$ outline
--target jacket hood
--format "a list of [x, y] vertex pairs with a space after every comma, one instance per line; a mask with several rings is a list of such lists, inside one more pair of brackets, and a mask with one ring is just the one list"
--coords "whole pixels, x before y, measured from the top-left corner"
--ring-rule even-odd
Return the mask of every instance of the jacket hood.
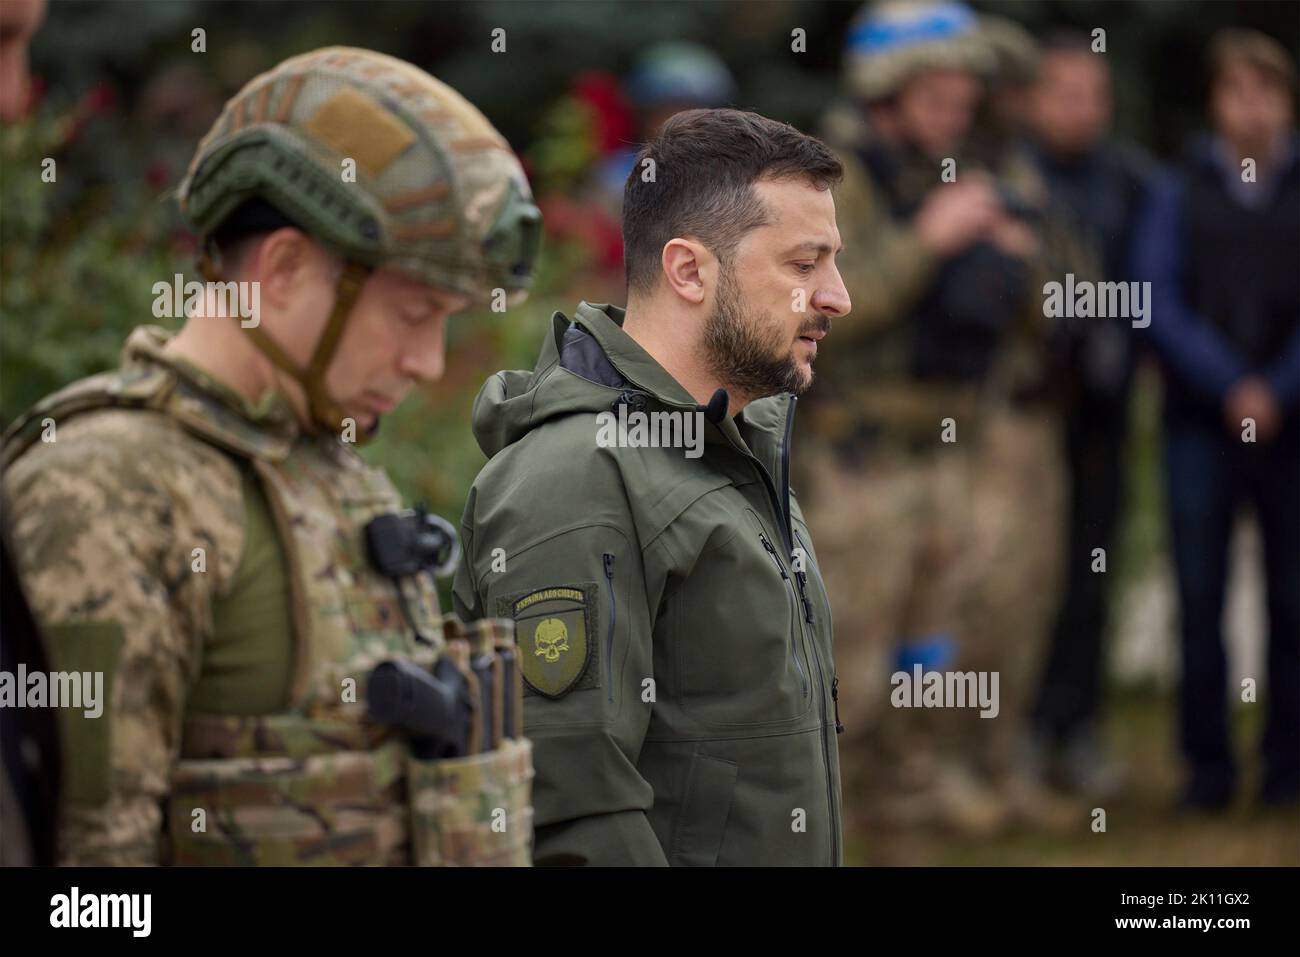
[[[734, 419], [725, 415], [724, 391], [708, 407], [701, 405], [622, 329], [624, 310], [612, 305], [582, 303], [577, 307], [572, 322], [559, 311], [554, 314], [533, 371], [500, 371], [487, 380], [475, 400], [472, 418], [473, 432], [483, 453], [490, 458], [548, 420], [569, 414], [617, 411], [618, 404], [627, 404], [630, 410], [700, 410], [715, 427], [706, 429], [706, 442], [728, 441], [744, 448], [747, 444]], [[780, 438], [786, 403], [776, 396], [748, 404], [737, 420]]]

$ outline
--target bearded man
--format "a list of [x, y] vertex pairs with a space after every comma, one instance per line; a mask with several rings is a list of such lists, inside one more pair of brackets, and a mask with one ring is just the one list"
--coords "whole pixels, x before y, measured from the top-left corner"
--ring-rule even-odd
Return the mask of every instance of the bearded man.
[[[834, 318], [848, 314], [850, 302], [834, 260], [841, 246], [831, 189], [842, 166], [823, 143], [788, 126], [749, 112], [715, 109], [680, 112], [641, 150], [624, 191], [627, 309], [582, 303], [572, 319], [554, 315], [534, 371], [503, 371], [487, 381], [474, 406], [474, 430], [489, 461], [474, 483], [463, 519], [464, 562], [455, 584], [455, 605], [470, 617], [502, 615], [515, 620], [525, 683], [524, 724], [535, 750], [536, 863], [715, 865], [835, 865], [841, 863], [841, 805], [830, 606], [802, 512], [789, 485], [791, 433], [797, 397], [813, 382], [813, 362]], [[619, 424], [617, 442], [608, 441], [611, 415]], [[703, 434], [702, 449], [680, 440]]]

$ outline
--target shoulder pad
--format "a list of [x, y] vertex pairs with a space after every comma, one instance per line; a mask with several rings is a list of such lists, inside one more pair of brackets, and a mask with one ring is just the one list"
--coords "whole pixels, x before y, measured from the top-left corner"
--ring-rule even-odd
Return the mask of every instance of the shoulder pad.
[[41, 400], [27, 412], [17, 418], [5, 432], [0, 457], [0, 468], [6, 468], [41, 437], [47, 419], [57, 423], [84, 412], [109, 407], [162, 409], [175, 385], [175, 377], [163, 368], [130, 367], [97, 374], [75, 382]]
[[284, 459], [292, 445], [296, 430], [259, 426], [197, 384], [182, 377], [166, 367], [149, 363], [132, 363], [120, 369], [95, 375], [74, 383], [44, 399], [13, 423], [5, 434], [0, 459], [0, 469], [7, 468], [41, 437], [48, 419], [60, 424], [74, 416], [105, 408], [148, 409], [165, 414], [203, 441], [248, 458]]

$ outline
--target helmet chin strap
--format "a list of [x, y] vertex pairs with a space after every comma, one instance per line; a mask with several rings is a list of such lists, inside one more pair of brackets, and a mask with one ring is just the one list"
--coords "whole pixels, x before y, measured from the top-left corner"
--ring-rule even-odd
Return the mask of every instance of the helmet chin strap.
[[[348, 261], [336, 283], [335, 304], [305, 369], [300, 368], [260, 325], [245, 328], [256, 348], [302, 387], [308, 404], [308, 431], [314, 434], [341, 433], [344, 427], [345, 411], [330, 395], [325, 384], [326, 373], [340, 341], [348, 316], [372, 267], [355, 261]], [[220, 281], [218, 272], [210, 256], [204, 251], [199, 262], [200, 273], [209, 281]], [[365, 444], [377, 429], [359, 430], [355, 440], [356, 444]]]

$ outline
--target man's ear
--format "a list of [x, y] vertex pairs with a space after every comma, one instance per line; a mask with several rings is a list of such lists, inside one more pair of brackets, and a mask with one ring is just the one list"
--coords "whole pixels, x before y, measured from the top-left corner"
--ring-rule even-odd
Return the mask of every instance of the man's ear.
[[664, 246], [661, 256], [661, 265], [668, 287], [675, 293], [690, 303], [699, 304], [705, 300], [707, 287], [713, 284], [716, 278], [716, 259], [700, 242], [676, 237]]
[[310, 279], [315, 265], [311, 240], [301, 231], [291, 227], [284, 227], [267, 234], [250, 253], [252, 261], [246, 271], [258, 278], [261, 284], [260, 294], [264, 305], [268, 305], [279, 311], [285, 311], [292, 299]]

